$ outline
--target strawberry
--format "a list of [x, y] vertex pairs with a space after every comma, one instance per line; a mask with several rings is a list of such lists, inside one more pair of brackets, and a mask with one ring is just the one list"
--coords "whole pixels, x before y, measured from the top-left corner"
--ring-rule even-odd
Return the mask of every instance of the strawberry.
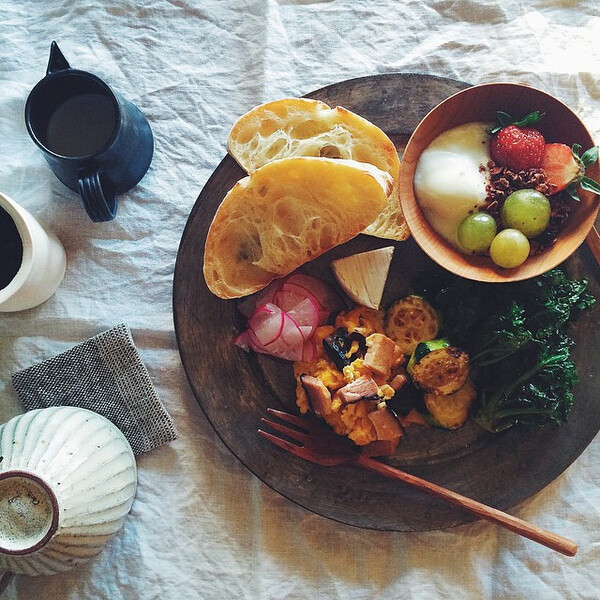
[[550, 143], [545, 145], [540, 167], [545, 171], [553, 193], [559, 192], [578, 179], [583, 173], [583, 167], [581, 160], [577, 160], [569, 146], [561, 143]]
[[491, 157], [497, 165], [509, 168], [518, 171], [539, 167], [541, 162], [545, 146], [545, 141], [541, 133], [535, 129], [511, 124], [500, 129], [492, 139], [490, 146]]
[[596, 164], [599, 157], [599, 147], [595, 146], [587, 150], [580, 157], [581, 145], [573, 144], [572, 148], [560, 143], [546, 144], [541, 166], [546, 171], [548, 182], [553, 186], [552, 193], [558, 192], [564, 189], [574, 200], [579, 201], [578, 188], [600, 195], [600, 184], [584, 174], [586, 168]]

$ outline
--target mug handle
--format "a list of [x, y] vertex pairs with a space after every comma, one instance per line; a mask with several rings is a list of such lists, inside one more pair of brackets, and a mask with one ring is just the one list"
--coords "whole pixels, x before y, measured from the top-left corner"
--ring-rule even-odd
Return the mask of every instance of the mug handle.
[[78, 187], [86, 210], [92, 221], [97, 222], [109, 221], [115, 218], [117, 211], [117, 198], [114, 186], [107, 184], [103, 185], [100, 179], [99, 170], [89, 174], [80, 176], [78, 180]]

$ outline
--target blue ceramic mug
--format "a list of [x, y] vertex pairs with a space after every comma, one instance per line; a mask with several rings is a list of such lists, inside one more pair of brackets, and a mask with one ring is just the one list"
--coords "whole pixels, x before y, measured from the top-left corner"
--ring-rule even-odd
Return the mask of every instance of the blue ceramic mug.
[[72, 190], [80, 194], [89, 217], [96, 222], [112, 220], [117, 214], [117, 195], [134, 187], [142, 178], [148, 169], [153, 156], [153, 137], [149, 124], [142, 112], [130, 102], [111, 90], [105, 82], [93, 74], [71, 68], [55, 41], [52, 43], [46, 75], [32, 90], [26, 102], [25, 119], [28, 132], [41, 151], [58, 179]]

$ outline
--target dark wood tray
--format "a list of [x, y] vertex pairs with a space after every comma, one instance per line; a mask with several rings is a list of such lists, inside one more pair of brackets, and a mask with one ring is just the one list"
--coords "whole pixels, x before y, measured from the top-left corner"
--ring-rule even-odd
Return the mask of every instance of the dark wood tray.
[[[338, 521], [365, 528], [396, 531], [420, 531], [450, 527], [472, 521], [474, 517], [397, 482], [351, 467], [323, 468], [301, 460], [275, 448], [256, 433], [267, 407], [296, 411], [292, 363], [245, 353], [231, 342], [244, 325], [233, 301], [221, 301], [208, 291], [202, 273], [204, 243], [212, 217], [225, 194], [244, 174], [231, 157], [226, 156], [206, 183], [190, 215], [180, 245], [174, 276], [174, 317], [179, 350], [192, 390], [212, 426], [226, 445], [251, 472], [276, 491], [309, 510]], [[505, 511], [544, 487], [566, 469], [591, 441], [600, 428], [600, 411], [596, 410], [600, 387], [596, 374], [596, 349], [600, 346], [599, 305], [578, 321], [572, 332], [577, 344], [574, 353], [580, 374], [575, 408], [568, 423], [560, 428], [548, 427], [533, 432], [517, 427], [500, 434], [488, 434], [471, 423], [454, 432], [416, 426], [409, 428], [396, 453], [388, 463]], [[435, 104], [469, 84], [443, 78], [416, 74], [391, 74], [354, 79], [335, 84], [309, 94], [330, 104], [345, 106], [377, 124], [391, 137], [400, 152], [417, 123]], [[411, 281], [418, 270], [432, 264], [412, 240], [397, 244], [384, 298], [384, 305], [411, 291]], [[384, 240], [360, 236], [305, 265], [302, 270], [334, 283], [329, 264], [333, 258], [390, 244]], [[600, 298], [600, 277], [588, 248], [584, 246], [562, 266], [570, 276], [589, 276], [595, 297]]]

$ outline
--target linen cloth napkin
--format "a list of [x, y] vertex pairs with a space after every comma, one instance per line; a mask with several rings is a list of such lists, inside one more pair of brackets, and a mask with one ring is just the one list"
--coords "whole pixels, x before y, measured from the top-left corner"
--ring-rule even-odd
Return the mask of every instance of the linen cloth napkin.
[[107, 418], [120, 429], [127, 439], [136, 455], [147, 451], [177, 438], [178, 434], [170, 417], [157, 395], [127, 326], [120, 324], [77, 345], [67, 351], [12, 375], [12, 382], [26, 410], [56, 406], [76, 406], [93, 411]]

